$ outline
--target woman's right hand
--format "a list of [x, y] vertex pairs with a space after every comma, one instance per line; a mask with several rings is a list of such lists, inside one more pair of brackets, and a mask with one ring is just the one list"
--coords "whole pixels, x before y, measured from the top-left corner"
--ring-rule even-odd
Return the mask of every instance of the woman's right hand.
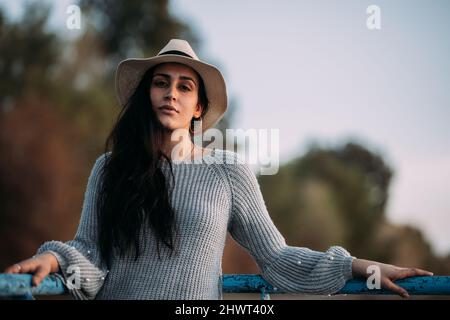
[[56, 258], [53, 254], [46, 252], [48, 253], [43, 253], [34, 257], [20, 262], [10, 266], [5, 269], [4, 273], [8, 274], [12, 274], [29, 273], [34, 274], [32, 281], [34, 286], [38, 286], [45, 277], [51, 273], [58, 272], [60, 267]]

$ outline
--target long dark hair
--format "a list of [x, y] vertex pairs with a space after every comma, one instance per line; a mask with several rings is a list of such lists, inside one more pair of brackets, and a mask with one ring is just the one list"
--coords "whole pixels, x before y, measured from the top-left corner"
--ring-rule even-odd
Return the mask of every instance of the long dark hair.
[[[164, 132], [164, 128], [160, 123], [153, 110], [150, 97], [150, 87], [154, 71], [154, 67], [146, 72], [128, 102], [121, 111], [115, 124], [105, 143], [105, 153], [111, 150], [110, 155], [106, 158], [101, 175], [101, 182], [97, 198], [98, 226], [98, 238], [100, 251], [102, 259], [110, 266], [113, 256], [117, 253], [121, 256], [133, 254], [136, 261], [141, 253], [141, 242], [140, 236], [142, 228], [150, 227], [153, 231], [157, 240], [157, 252], [160, 259], [160, 242], [170, 248], [172, 253], [176, 245], [177, 227], [175, 223], [175, 214], [170, 202], [174, 181], [172, 163], [170, 159], [162, 152]], [[202, 79], [199, 75], [199, 102], [202, 106], [202, 117], [206, 114], [208, 107], [208, 101]], [[173, 184], [167, 181], [160, 167], [160, 160], [168, 162]]]

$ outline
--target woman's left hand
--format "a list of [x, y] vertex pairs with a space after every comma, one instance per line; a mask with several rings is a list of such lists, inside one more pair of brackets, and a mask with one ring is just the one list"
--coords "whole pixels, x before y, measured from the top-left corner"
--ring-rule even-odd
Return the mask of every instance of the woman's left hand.
[[382, 288], [390, 290], [396, 293], [405, 298], [409, 298], [410, 297], [407, 291], [393, 282], [397, 280], [415, 276], [432, 276], [434, 273], [416, 268], [406, 268], [398, 267], [393, 265], [381, 263], [373, 261], [361, 259], [354, 259], [352, 266], [353, 277], [362, 277], [366, 278], [372, 274], [373, 270], [368, 267], [375, 266], [379, 267], [380, 273], [380, 284]]

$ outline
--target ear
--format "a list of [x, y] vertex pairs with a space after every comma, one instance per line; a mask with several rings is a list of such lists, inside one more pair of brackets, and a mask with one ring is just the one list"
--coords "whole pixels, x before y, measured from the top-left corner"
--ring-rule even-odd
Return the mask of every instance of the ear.
[[203, 108], [201, 104], [199, 102], [196, 107], [196, 109], [193, 116], [195, 117], [193, 118], [199, 118], [201, 116]]

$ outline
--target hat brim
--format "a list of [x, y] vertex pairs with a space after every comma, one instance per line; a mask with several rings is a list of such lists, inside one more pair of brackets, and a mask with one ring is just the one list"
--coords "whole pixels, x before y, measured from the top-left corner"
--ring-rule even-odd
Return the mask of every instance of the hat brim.
[[214, 126], [223, 116], [227, 109], [227, 95], [225, 81], [220, 71], [213, 65], [187, 57], [174, 54], [167, 54], [154, 57], [141, 59], [137, 58], [127, 59], [120, 62], [116, 70], [115, 83], [116, 94], [121, 107], [125, 106], [131, 96], [135, 90], [145, 72], [158, 64], [172, 62], [187, 65], [197, 72], [201, 77], [205, 86], [206, 94], [209, 101], [208, 111], [205, 115], [202, 120], [203, 131]]

